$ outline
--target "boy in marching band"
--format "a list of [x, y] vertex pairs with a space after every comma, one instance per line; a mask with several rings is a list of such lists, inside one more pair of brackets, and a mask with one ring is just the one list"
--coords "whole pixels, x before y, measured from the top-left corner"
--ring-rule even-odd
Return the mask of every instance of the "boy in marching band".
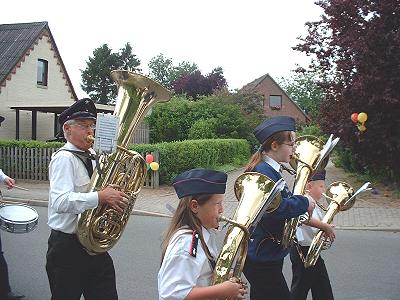
[[[335, 240], [335, 233], [333, 229], [334, 225], [321, 222], [324, 215], [323, 210], [317, 205], [313, 212], [312, 217], [308, 223], [301, 226], [297, 229], [296, 236], [299, 245], [293, 245], [290, 254], [293, 276], [291, 286], [291, 295], [294, 300], [306, 300], [310, 288], [313, 300], [326, 300], [333, 299], [332, 289], [326, 267], [323, 259], [319, 256], [315, 265], [305, 269], [302, 257], [306, 257], [309, 248], [314, 237], [320, 228], [324, 232], [326, 237], [332, 242]], [[325, 184], [325, 179], [326, 171], [324, 170], [313, 175], [306, 186], [306, 193], [318, 201], [321, 200], [322, 196], [326, 189]]]
[[219, 218], [223, 211], [222, 203], [226, 187], [227, 174], [221, 172], [204, 169], [192, 169], [181, 174], [176, 177], [173, 184], [180, 202], [170, 224], [162, 245], [162, 263], [158, 275], [158, 283], [159, 299], [211, 299], [215, 298], [224, 299], [244, 299], [246, 291], [241, 284], [228, 281], [211, 286], [211, 281], [216, 258], [218, 254], [215, 239], [215, 231], [219, 224]]

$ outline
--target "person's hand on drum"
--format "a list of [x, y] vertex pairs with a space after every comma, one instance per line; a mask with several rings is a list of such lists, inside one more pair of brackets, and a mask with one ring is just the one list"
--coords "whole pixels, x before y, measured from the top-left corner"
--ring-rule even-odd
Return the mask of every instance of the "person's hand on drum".
[[6, 185], [7, 189], [12, 189], [15, 185], [15, 180], [9, 177], [6, 177], [4, 180], [4, 184]]

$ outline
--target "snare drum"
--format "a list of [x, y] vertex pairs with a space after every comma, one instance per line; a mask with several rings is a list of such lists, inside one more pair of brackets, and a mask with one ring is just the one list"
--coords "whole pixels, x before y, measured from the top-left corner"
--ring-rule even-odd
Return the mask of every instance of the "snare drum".
[[33, 208], [27, 205], [4, 205], [0, 207], [0, 228], [9, 232], [16, 233], [26, 233], [34, 230], [38, 222], [38, 215], [37, 211]]

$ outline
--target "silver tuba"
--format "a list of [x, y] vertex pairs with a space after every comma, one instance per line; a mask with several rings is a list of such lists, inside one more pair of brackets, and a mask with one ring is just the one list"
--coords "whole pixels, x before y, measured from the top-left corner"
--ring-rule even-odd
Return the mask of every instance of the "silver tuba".
[[114, 115], [119, 117], [117, 141], [117, 152], [110, 154], [101, 154], [100, 165], [101, 175], [95, 170], [91, 178], [89, 191], [100, 191], [109, 185], [122, 191], [129, 196], [127, 208], [121, 213], [106, 205], [100, 205], [94, 209], [87, 210], [79, 216], [77, 235], [80, 242], [89, 254], [96, 255], [107, 251], [113, 247], [121, 236], [130, 216], [139, 192], [143, 184], [147, 171], [144, 159], [140, 154], [126, 148], [132, 137], [135, 130], [151, 106], [158, 102], [164, 102], [169, 100], [171, 96], [169, 91], [156, 82], [142, 75], [128, 71], [119, 70], [111, 72], [112, 79], [118, 84], [118, 95]]

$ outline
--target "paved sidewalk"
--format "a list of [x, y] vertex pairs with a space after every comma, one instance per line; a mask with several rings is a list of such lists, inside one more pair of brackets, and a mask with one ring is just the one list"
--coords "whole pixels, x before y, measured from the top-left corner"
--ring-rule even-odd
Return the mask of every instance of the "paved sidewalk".
[[[371, 203], [363, 200], [363, 195], [360, 194], [354, 207], [347, 211], [338, 213], [334, 219], [337, 229], [375, 230], [400, 231], [400, 205], [396, 205], [395, 207], [382, 204]], [[167, 204], [173, 207], [176, 207], [178, 200], [175, 194], [174, 189], [170, 186], [162, 186], [158, 189], [153, 189], [143, 188], [140, 193], [134, 208], [134, 214], [166, 216], [170, 216], [171, 212], [167, 208]], [[23, 202], [30, 205], [47, 206], [48, 197], [49, 183], [41, 181], [24, 181], [20, 180], [16, 183], [22, 187], [29, 189], [29, 191], [25, 191], [17, 189], [8, 190], [2, 189], [4, 200], [8, 201]], [[237, 201], [233, 191], [234, 182], [239, 175], [243, 172], [243, 169], [228, 173], [228, 182], [227, 191], [224, 203], [225, 210], [224, 215], [228, 216], [232, 216], [237, 206]], [[328, 169], [327, 176], [327, 183], [338, 180], [338, 178], [330, 178], [330, 173]], [[290, 179], [287, 179], [290, 187]], [[354, 186], [356, 190], [360, 186]], [[373, 195], [368, 196], [373, 198]], [[331, 168], [334, 166], [327, 166]]]

